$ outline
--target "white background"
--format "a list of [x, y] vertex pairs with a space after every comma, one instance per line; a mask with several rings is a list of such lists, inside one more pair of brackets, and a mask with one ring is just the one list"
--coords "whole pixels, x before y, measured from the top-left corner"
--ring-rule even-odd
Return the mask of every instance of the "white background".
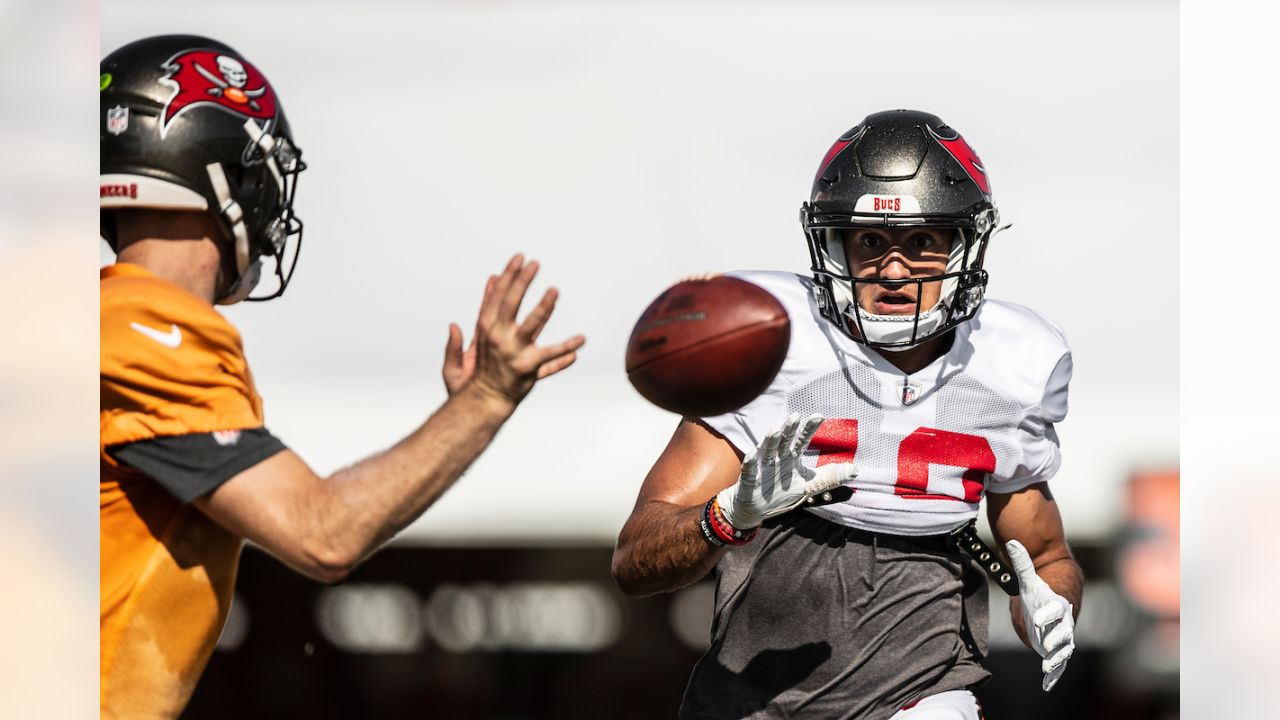
[[308, 227], [298, 274], [284, 299], [226, 312], [242, 330], [272, 430], [323, 473], [397, 441], [444, 399], [438, 371], [447, 322], [471, 324], [485, 277], [518, 249], [544, 262], [542, 281], [563, 291], [547, 340], [582, 331], [589, 340], [576, 367], [539, 387], [464, 480], [404, 535], [441, 540], [556, 537], [612, 541], [630, 509], [641, 480], [675, 426], [676, 418], [649, 406], [628, 386], [622, 367], [624, 345], [635, 317], [659, 291], [683, 274], [767, 267], [805, 271], [809, 262], [796, 214], [822, 156], [835, 138], [870, 112], [902, 106], [936, 113], [963, 133], [990, 169], [996, 199], [1012, 228], [989, 251], [990, 295], [1029, 305], [1064, 327], [1076, 353], [1071, 414], [1060, 429], [1066, 460], [1055, 486], [1072, 537], [1105, 535], [1123, 509], [1122, 483], [1133, 469], [1177, 462], [1177, 14], [1171, 3], [1048, 5], [1036, 3], [655, 3], [627, 2], [253, 3], [230, 1], [204, 6], [105, 2], [101, 29], [103, 53], [142, 35], [194, 31], [226, 41], [263, 70], [276, 88], [310, 168], [302, 177], [296, 207]]

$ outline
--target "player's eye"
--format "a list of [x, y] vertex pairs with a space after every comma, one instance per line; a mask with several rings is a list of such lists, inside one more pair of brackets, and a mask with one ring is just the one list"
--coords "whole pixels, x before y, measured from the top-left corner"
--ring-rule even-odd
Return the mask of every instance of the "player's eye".
[[933, 249], [937, 246], [937, 240], [933, 236], [926, 234], [917, 234], [910, 239], [909, 243], [912, 248], [923, 251]]
[[862, 246], [867, 249], [879, 249], [884, 247], [886, 241], [882, 236], [872, 233], [868, 233], [861, 236], [860, 241]]

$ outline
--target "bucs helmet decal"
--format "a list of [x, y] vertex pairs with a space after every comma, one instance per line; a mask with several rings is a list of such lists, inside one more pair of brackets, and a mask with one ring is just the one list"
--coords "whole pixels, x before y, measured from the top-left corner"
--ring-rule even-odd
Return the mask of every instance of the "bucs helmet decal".
[[161, 115], [160, 134], [163, 139], [173, 120], [192, 107], [213, 106], [232, 113], [265, 121], [268, 130], [277, 113], [277, 104], [275, 95], [264, 75], [248, 62], [222, 51], [207, 49], [191, 49], [174, 55], [162, 65], [167, 74], [159, 81], [174, 88], [174, 93], [166, 103]]
[[932, 137], [962, 166], [984, 195], [990, 196], [991, 192], [987, 173], [976, 153], [957, 132], [950, 138], [943, 137], [929, 124], [924, 125]]

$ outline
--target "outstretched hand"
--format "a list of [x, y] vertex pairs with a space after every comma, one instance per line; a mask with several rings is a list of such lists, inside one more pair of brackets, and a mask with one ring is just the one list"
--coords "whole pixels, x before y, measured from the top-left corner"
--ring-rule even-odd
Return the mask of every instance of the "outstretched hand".
[[738, 482], [722, 491], [717, 498], [721, 511], [733, 527], [742, 530], [758, 526], [764, 520], [799, 507], [810, 497], [831, 490], [857, 476], [855, 466], [850, 463], [829, 464], [815, 470], [806, 467], [800, 459], [825, 418], [813, 414], [802, 422], [798, 414], [792, 413], [782, 428], [769, 433], [756, 451], [748, 453], [744, 459]]
[[496, 399], [514, 406], [525, 397], [537, 381], [565, 369], [576, 361], [576, 352], [586, 341], [581, 334], [551, 345], [539, 346], [535, 343], [554, 309], [558, 294], [556, 288], [550, 288], [522, 322], [517, 322], [517, 314], [525, 295], [539, 268], [537, 261], [525, 263], [522, 255], [517, 254], [508, 263], [500, 275], [488, 279], [471, 343], [464, 350], [462, 329], [456, 324], [450, 325], [442, 375], [448, 392], [451, 396], [468, 384]]
[[1054, 591], [1036, 572], [1032, 559], [1019, 541], [1010, 539], [1005, 545], [1011, 564], [1018, 576], [1020, 588], [1019, 601], [1022, 611], [1025, 629], [1033, 649], [1042, 657], [1042, 689], [1047, 692], [1055, 685], [1063, 673], [1075, 647], [1074, 636], [1073, 606], [1068, 600]]

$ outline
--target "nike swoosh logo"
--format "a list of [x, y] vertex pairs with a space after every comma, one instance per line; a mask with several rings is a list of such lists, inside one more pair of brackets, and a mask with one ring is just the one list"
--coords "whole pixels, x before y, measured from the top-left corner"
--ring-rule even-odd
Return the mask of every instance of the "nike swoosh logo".
[[131, 322], [131, 327], [135, 330], [167, 347], [176, 349], [181, 345], [182, 337], [179, 329], [176, 324], [171, 324], [168, 332], [163, 332], [137, 322]]

